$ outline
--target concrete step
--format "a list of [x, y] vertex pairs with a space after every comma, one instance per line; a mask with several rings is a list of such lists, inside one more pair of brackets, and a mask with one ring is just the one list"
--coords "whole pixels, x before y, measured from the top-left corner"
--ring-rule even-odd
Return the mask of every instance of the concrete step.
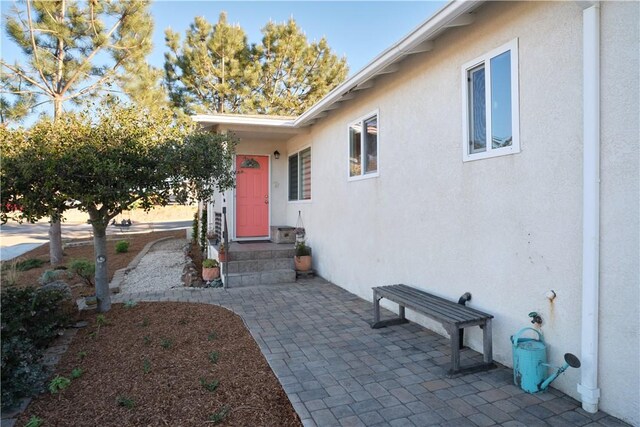
[[229, 273], [228, 278], [227, 287], [232, 288], [261, 285], [265, 285], [281, 283], [292, 283], [296, 281], [296, 272], [292, 269], [280, 269], [276, 270], [257, 272], [233, 273]]
[[230, 261], [242, 261], [255, 260], [288, 258], [293, 259], [295, 253], [295, 249], [287, 247], [288, 248], [264, 250], [246, 250], [240, 251], [232, 249], [229, 255], [230, 257]]
[[[228, 273], [234, 273], [263, 272], [277, 270], [290, 269], [294, 269], [294, 262], [293, 257], [281, 258], [255, 259], [236, 261], [228, 261]], [[225, 264], [223, 264], [223, 273], [224, 269]]]

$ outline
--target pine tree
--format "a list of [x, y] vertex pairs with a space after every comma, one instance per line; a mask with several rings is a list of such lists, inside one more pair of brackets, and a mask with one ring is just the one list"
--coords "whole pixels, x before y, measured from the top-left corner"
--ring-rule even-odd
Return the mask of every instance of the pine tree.
[[348, 71], [345, 58], [338, 58], [331, 50], [325, 38], [317, 42], [309, 43], [305, 35], [298, 27], [294, 20], [290, 20], [281, 24], [270, 22], [262, 29], [263, 36], [262, 43], [254, 48], [254, 56], [261, 64], [260, 86], [256, 90], [255, 111], [263, 114], [290, 115], [301, 114], [344, 80]]
[[201, 112], [234, 113], [246, 112], [246, 102], [257, 81], [257, 68], [250, 60], [250, 53], [245, 32], [237, 25], [230, 25], [224, 12], [220, 14], [218, 22], [213, 26], [202, 17], [196, 17], [194, 22], [186, 32], [185, 41], [180, 45], [180, 36], [169, 29], [165, 31], [165, 39], [169, 52], [165, 54], [165, 77], [171, 100], [174, 105], [188, 114]]
[[344, 80], [348, 71], [346, 59], [337, 57], [331, 50], [325, 38], [310, 44], [293, 19], [284, 24], [268, 23], [263, 29], [262, 43], [254, 46], [248, 45], [245, 33], [238, 25], [228, 25], [226, 14], [222, 12], [216, 25], [212, 26], [203, 17], [197, 17], [186, 33], [185, 39], [181, 44], [179, 34], [167, 29], [165, 39], [169, 52], [165, 54], [165, 79], [172, 104], [188, 114], [199, 113], [248, 113], [294, 115], [301, 113]]
[[[9, 13], [5, 20], [7, 34], [18, 46], [26, 58], [25, 62], [11, 64], [1, 60], [3, 93], [11, 94], [12, 100], [6, 95], [0, 101], [1, 120], [19, 119], [40, 105], [48, 103], [53, 104], [53, 120], [60, 118], [67, 103], [77, 103], [105, 92], [115, 91], [117, 83], [137, 85], [131, 81], [122, 81], [122, 72], [135, 70], [145, 66], [144, 59], [152, 49], [151, 39], [153, 26], [148, 0], [123, 0], [115, 2], [92, 0], [84, 2], [73, 0], [26, 0], [23, 8], [14, 7]], [[55, 265], [62, 260], [61, 232], [59, 218], [65, 205], [51, 206], [50, 251], [51, 263]], [[146, 89], [159, 89], [159, 85], [146, 81]]]

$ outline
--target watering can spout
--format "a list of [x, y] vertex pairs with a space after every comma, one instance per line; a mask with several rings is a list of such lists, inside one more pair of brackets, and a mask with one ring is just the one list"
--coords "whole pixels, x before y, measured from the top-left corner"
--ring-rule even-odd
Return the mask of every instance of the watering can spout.
[[551, 383], [569, 367], [578, 368], [581, 366], [580, 360], [574, 355], [570, 353], [567, 353], [564, 355], [565, 363], [563, 366], [559, 368], [540, 385], [540, 391], [546, 390]]

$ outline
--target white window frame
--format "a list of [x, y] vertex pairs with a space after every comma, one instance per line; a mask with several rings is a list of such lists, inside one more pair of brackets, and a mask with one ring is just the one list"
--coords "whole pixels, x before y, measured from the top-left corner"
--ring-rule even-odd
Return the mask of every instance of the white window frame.
[[[311, 198], [307, 199], [301, 199], [300, 197], [302, 189], [302, 186], [300, 170], [301, 170], [300, 153], [308, 149], [310, 150], [311, 160], [311, 169], [312, 171], [310, 181], [311, 179], [310, 185], [313, 190], [312, 181], [313, 183], [313, 151], [311, 145], [306, 145], [292, 152], [287, 155], [287, 199], [288, 203], [310, 203], [312, 200], [314, 192], [311, 190]], [[289, 167], [289, 163], [290, 157], [295, 155], [299, 156], [298, 157], [298, 195], [298, 199], [292, 200], [289, 199], [290, 179]]]
[[[381, 150], [380, 141], [381, 129], [379, 109], [377, 109], [362, 116], [357, 119], [350, 122], [347, 126], [347, 181], [356, 181], [379, 177], [380, 169], [380, 156]], [[377, 168], [375, 172], [367, 173], [362, 173], [356, 176], [351, 176], [350, 173], [351, 161], [350, 163], [351, 155], [350, 148], [351, 144], [350, 137], [350, 130], [353, 125], [362, 124], [363, 134], [364, 136], [364, 121], [372, 118], [376, 117], [378, 126], [377, 143]], [[365, 138], [361, 137], [361, 161], [363, 171], [364, 169], [364, 158], [363, 158], [365, 151], [363, 146]]]
[[[462, 140], [463, 162], [519, 153], [520, 149], [519, 126], [519, 91], [518, 66], [519, 62], [518, 55], [518, 40], [517, 38], [475, 59], [464, 64], [461, 69], [461, 77], [463, 120], [463, 136]], [[508, 51], [510, 52], [512, 126], [512, 142], [511, 146], [492, 149], [491, 126], [491, 71], [490, 60]], [[479, 65], [484, 65], [485, 69], [486, 131], [487, 131], [486, 148], [485, 152], [469, 153], [469, 133], [470, 129], [468, 71]]]

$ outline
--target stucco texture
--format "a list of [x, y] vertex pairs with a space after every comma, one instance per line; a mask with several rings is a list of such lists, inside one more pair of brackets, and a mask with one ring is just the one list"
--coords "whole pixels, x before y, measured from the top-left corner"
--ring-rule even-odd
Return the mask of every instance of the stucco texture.
[[[541, 313], [550, 363], [561, 364], [564, 352], [580, 353], [582, 229], [582, 10], [577, 3], [499, 2], [481, 6], [472, 25], [447, 31], [436, 40], [434, 50], [405, 59], [399, 72], [375, 79], [375, 87], [362, 92], [313, 126], [308, 134], [296, 136], [286, 144], [289, 154], [304, 146], [312, 146], [312, 199], [310, 203], [286, 203], [285, 223], [295, 224], [300, 209], [314, 253], [314, 266], [323, 277], [370, 301], [371, 287], [402, 282], [454, 300], [468, 290], [473, 296], [469, 305], [494, 314], [494, 358], [511, 366], [510, 335], [529, 323], [528, 312]], [[605, 3], [602, 7], [602, 79], [602, 261], [600, 367], [602, 410], [638, 424], [638, 48], [638, 3]], [[520, 133], [521, 153], [470, 162], [462, 162], [462, 110], [461, 65], [516, 38], [519, 46]], [[379, 111], [379, 177], [348, 182], [348, 123], [374, 110]], [[580, 380], [579, 370], [571, 369], [552, 385], [577, 398], [576, 385]], [[479, 329], [466, 334], [466, 344], [478, 350], [483, 346]], [[444, 333], [438, 326], [409, 312], [409, 317]], [[558, 296], [552, 303], [544, 295], [552, 288]]]

